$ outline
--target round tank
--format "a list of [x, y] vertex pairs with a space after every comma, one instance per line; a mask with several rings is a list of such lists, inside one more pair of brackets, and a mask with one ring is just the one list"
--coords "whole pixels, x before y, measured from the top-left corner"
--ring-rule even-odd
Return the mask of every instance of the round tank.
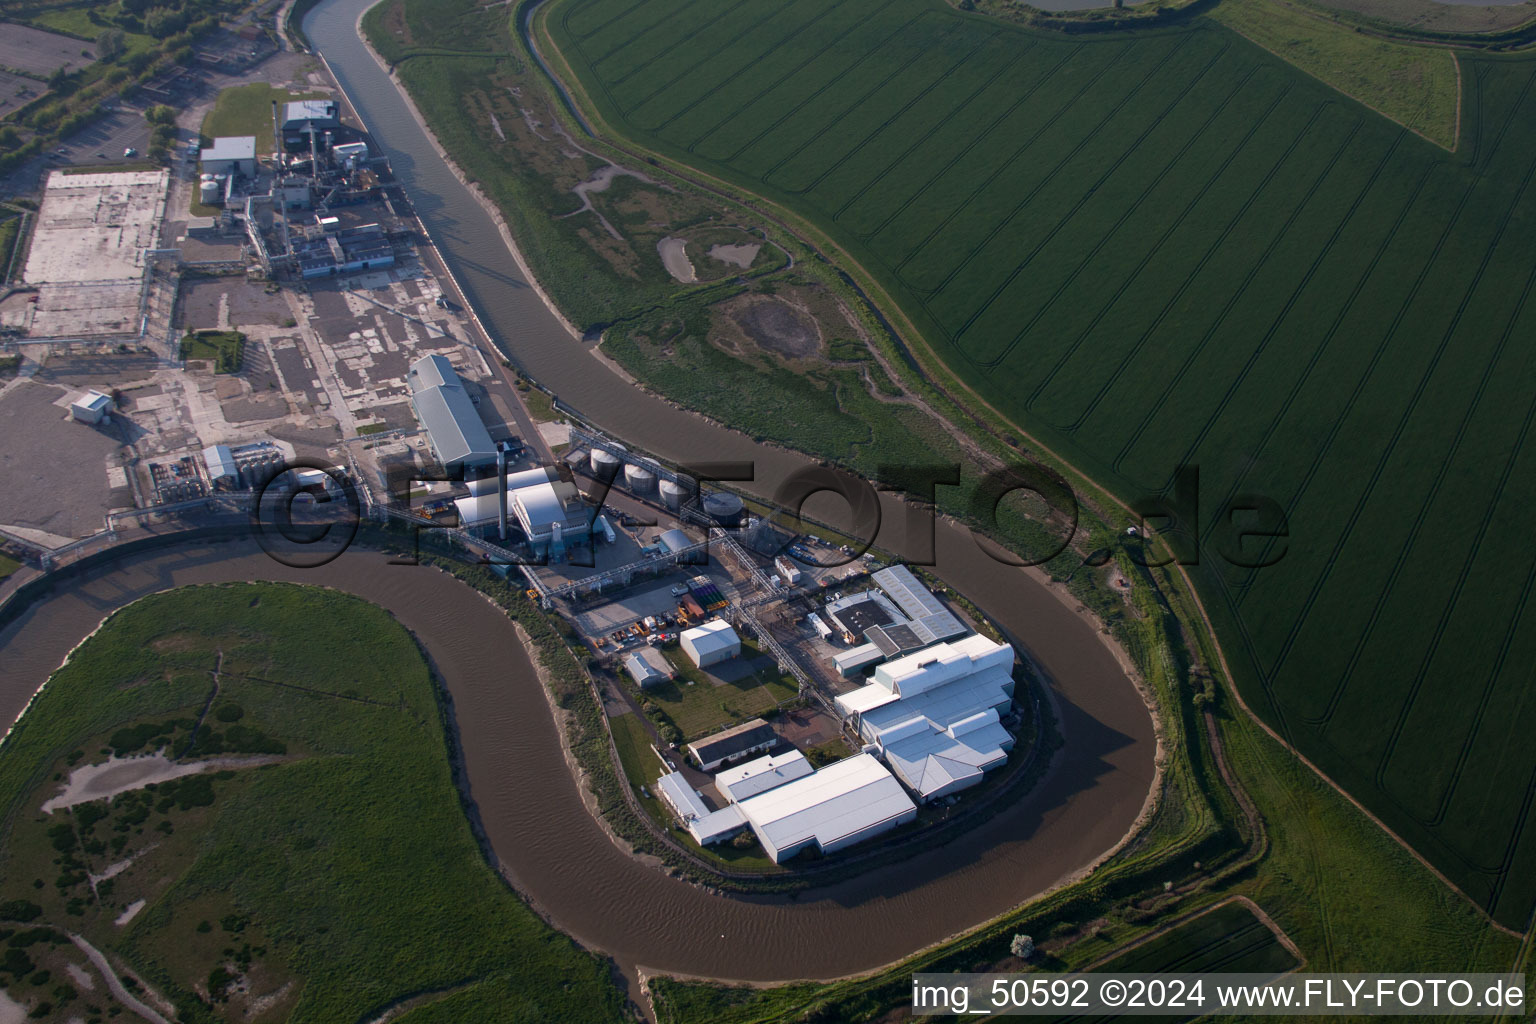
[[217, 180], [204, 180], [200, 183], [199, 194], [200, 201], [207, 206], [221, 200], [223, 191]]
[[744, 507], [742, 500], [734, 494], [727, 492], [713, 492], [706, 495], [703, 500], [704, 511], [712, 518], [724, 525], [737, 525], [743, 515]]
[[612, 473], [616, 472], [622, 461], [619, 457], [603, 449], [593, 448], [591, 452], [591, 464], [594, 475], [602, 478], [606, 472]]
[[625, 482], [634, 493], [647, 493], [656, 486], [656, 474], [647, 465], [640, 463], [630, 463], [625, 466]]
[[677, 511], [690, 492], [692, 482], [684, 478], [679, 482], [668, 480], [662, 480], [659, 485], [660, 496], [665, 508], [673, 511]]

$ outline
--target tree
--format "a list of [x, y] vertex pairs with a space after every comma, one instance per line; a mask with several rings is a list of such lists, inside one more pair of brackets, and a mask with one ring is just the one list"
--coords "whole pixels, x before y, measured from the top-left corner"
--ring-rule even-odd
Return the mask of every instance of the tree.
[[1035, 948], [1034, 940], [1028, 935], [1015, 933], [1010, 944], [1010, 952], [1018, 958], [1026, 960], [1033, 956]]
[[168, 105], [159, 104], [147, 108], [144, 113], [145, 119], [150, 123], [156, 125], [167, 125], [174, 124], [176, 117], [176, 110]]
[[126, 36], [121, 28], [110, 28], [98, 35], [95, 45], [97, 54], [100, 60], [105, 61], [114, 60], [126, 50]]

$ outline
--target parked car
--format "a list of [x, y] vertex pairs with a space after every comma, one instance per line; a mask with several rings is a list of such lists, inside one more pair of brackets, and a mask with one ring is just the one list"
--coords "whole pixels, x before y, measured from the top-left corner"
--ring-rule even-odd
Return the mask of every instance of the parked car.
[[126, 158], [133, 158], [138, 156], [138, 149], [131, 147], [125, 148], [123, 155]]

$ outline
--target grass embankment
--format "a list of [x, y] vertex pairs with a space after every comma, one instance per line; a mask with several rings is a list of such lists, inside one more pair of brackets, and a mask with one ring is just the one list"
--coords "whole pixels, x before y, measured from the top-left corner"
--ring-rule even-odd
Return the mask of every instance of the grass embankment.
[[1209, 16], [1312, 76], [1447, 149], [1457, 149], [1461, 94], [1460, 72], [1453, 50], [1442, 46], [1416, 46], [1364, 34], [1283, 0], [1223, 0], [1209, 11]]
[[[680, 285], [666, 271], [655, 246], [666, 235], [736, 240], [717, 207], [695, 195], [646, 184], [631, 174], [617, 174], [603, 191], [588, 191], [589, 211], [573, 187], [592, 178], [609, 161], [576, 148], [602, 149], [581, 138], [573, 146], [556, 134], [551, 115], [527, 62], [515, 52], [509, 27], [510, 9], [457, 0], [425, 7], [391, 0], [371, 8], [362, 21], [368, 39], [395, 71], [439, 139], [471, 180], [498, 206], [542, 286], [558, 296], [562, 311], [584, 325], [611, 323], [665, 305], [680, 292], [709, 287], [724, 276], [759, 275], [783, 264], [782, 254], [769, 247], [747, 272], [718, 263], [720, 273], [706, 272], [704, 285]], [[642, 161], [621, 161], [626, 171], [649, 173]]]
[[[485, 861], [461, 809], [434, 682], [411, 637], [382, 610], [345, 594], [287, 585], [265, 584], [185, 588], [145, 599], [117, 613], [56, 673], [7, 741], [0, 769], [6, 833], [0, 849], [0, 896], [40, 907], [29, 927], [80, 932], [173, 1000], [182, 1021], [212, 1021], [272, 997], [260, 1019], [324, 1021], [371, 1019], [398, 999], [468, 986], [489, 1000], [476, 1020], [621, 1020], [620, 998], [608, 982], [607, 965], [551, 930], [509, 890]], [[278, 763], [185, 779], [45, 816], [38, 806], [57, 789], [55, 774], [103, 760], [102, 749], [138, 750], [170, 738], [168, 753], [176, 756], [206, 706], [193, 755], [220, 748], [282, 750]], [[81, 960], [69, 947], [51, 946], [26, 953], [57, 982], [68, 979], [63, 965]], [[132, 865], [92, 893], [83, 876], [132, 855]], [[230, 982], [226, 1001], [209, 1008], [195, 991]], [[47, 982], [11, 993], [58, 1002]], [[149, 903], [126, 926], [112, 921], [138, 898]], [[99, 983], [70, 1007], [107, 1002]]]
[[274, 150], [272, 105], [275, 101], [279, 107], [278, 116], [282, 117], [282, 105], [288, 102], [305, 99], [326, 99], [331, 94], [319, 91], [292, 93], [285, 88], [276, 88], [264, 82], [222, 89], [214, 106], [205, 117], [201, 127], [202, 145], [207, 146], [213, 138], [231, 136], [255, 136], [258, 158]]
[[185, 335], [180, 342], [179, 353], [182, 360], [208, 360], [214, 363], [216, 373], [225, 374], [237, 373], [242, 365], [246, 339], [243, 333], [236, 331], [202, 330]]
[[[21, 236], [21, 228], [25, 219], [20, 213], [7, 209], [0, 209], [0, 285], [10, 283], [10, 270]], [[19, 275], [19, 265], [16, 269]]]
[[[921, 1], [840, 5], [807, 36], [848, 28], [851, 45], [827, 57], [763, 31], [718, 38], [647, 4], [644, 39], [612, 1], [556, 2], [534, 16], [546, 53], [571, 64], [576, 92], [599, 129], [767, 203], [842, 261], [897, 322], [923, 368], [1001, 432], [1020, 432], [1043, 458], [1063, 460], [1123, 498], [1169, 493], [1177, 466], [1200, 465], [1207, 541], [1195, 577], [1247, 703], [1507, 925], [1524, 928], [1536, 899], [1536, 847], [1524, 842], [1523, 789], [1536, 755], [1508, 722], [1529, 711], [1517, 662], [1527, 579], [1499, 559], [1500, 537], [1519, 536], [1535, 478], [1521, 472], [1529, 423], [1499, 413], [1536, 378], [1511, 340], [1526, 332], [1536, 237], [1509, 227], [1533, 215], [1531, 58], [1461, 58], [1477, 103], [1463, 128], [1472, 160], [1451, 156], [1203, 18], [1176, 30], [1085, 40], [1003, 29]], [[1220, 526], [1231, 501], [1261, 493], [1311, 537], [1265, 567], [1234, 551]], [[1450, 536], [1452, 573], [1430, 571]], [[775, 22], [787, 31], [800, 9], [783, 6]], [[1472, 700], [1455, 681], [1489, 680]], [[808, 73], [771, 77], [805, 59]]]
[[4, 553], [0, 553], [0, 580], [7, 578], [13, 574], [22, 567], [23, 563], [16, 559]]

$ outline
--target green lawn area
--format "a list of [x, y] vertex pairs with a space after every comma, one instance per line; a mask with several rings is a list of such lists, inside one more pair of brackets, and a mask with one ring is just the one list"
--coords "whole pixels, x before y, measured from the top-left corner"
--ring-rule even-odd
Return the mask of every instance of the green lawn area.
[[643, 694], [671, 719], [688, 741], [767, 712], [780, 702], [795, 697], [798, 689], [792, 678], [785, 675], [752, 644], [743, 640], [741, 657], [712, 667], [734, 677], [745, 662], [755, 661], [759, 667], [735, 681], [719, 684], [706, 672], [695, 667], [679, 647], [665, 648], [662, 652], [679, 673], [676, 680], [646, 689]]
[[549, 394], [536, 388], [531, 388], [526, 391], [519, 391], [519, 396], [522, 400], [531, 418], [540, 422], [557, 422], [562, 421], [566, 418], [553, 408], [553, 400]]
[[227, 88], [221, 91], [214, 107], [204, 119], [201, 132], [205, 142], [215, 137], [255, 135], [258, 158], [273, 151], [272, 116], [271, 104], [275, 101], [279, 104], [279, 117], [282, 104], [293, 100], [330, 98], [328, 93], [315, 91], [294, 93], [262, 83]]
[[[176, 1003], [176, 1019], [197, 1023], [248, 1017], [249, 997], [241, 990], [210, 1008], [193, 991], [229, 980], [248, 982], [253, 995], [279, 993], [263, 1019], [302, 1021], [370, 1020], [396, 1001], [425, 992], [465, 991], [452, 999], [478, 1007], [467, 1019], [514, 1022], [621, 1021], [620, 996], [609, 980], [609, 966], [545, 924], [487, 865], [460, 806], [431, 675], [411, 636], [382, 609], [338, 592], [279, 583], [182, 588], [145, 599], [113, 615], [50, 681], [5, 743], [0, 772], [5, 832], [0, 848], [0, 899], [43, 932], [0, 962], [6, 988], [29, 1007], [108, 1002], [102, 992], [61, 994], [68, 944], [59, 930], [79, 932]], [[195, 755], [220, 749], [280, 751], [277, 763], [205, 773], [46, 814], [39, 809], [65, 771], [103, 761], [109, 750], [183, 752], [196, 728]], [[131, 865], [92, 893], [84, 875], [131, 856]], [[149, 904], [122, 927], [113, 920], [140, 898]], [[219, 689], [204, 723], [196, 722], [209, 700], [216, 665]]]
[[651, 748], [652, 740], [644, 722], [638, 715], [631, 713], [608, 717], [607, 722], [624, 768], [625, 774], [632, 787], [651, 786], [663, 770], [660, 762]]
[[1223, 0], [1211, 10], [1210, 16], [1324, 82], [1450, 150], [1457, 147], [1459, 75], [1452, 49], [1440, 46], [1415, 46], [1370, 36], [1280, 0]]
[[225, 374], [236, 373], [241, 367], [246, 339], [242, 332], [233, 331], [203, 330], [184, 336], [180, 344], [180, 355], [183, 360], [211, 360], [215, 362], [216, 372]]
[[0, 580], [7, 578], [22, 567], [22, 563], [8, 555], [0, 552]]
[[[39, 29], [59, 31], [94, 40], [105, 30], [103, 26], [91, 23], [88, 16], [89, 5], [79, 6], [59, 7], [37, 13], [27, 18], [28, 23]], [[148, 34], [124, 32], [125, 55], [130, 55], [157, 47], [160, 42]], [[91, 44], [82, 43], [83, 47]]]
[[[886, 296], [904, 338], [1014, 425], [1126, 501], [1170, 493], [1178, 466], [1198, 466], [1206, 545], [1192, 571], [1245, 701], [1503, 923], [1524, 929], [1536, 900], [1536, 855], [1525, 793], [1536, 764], [1536, 715], [1524, 669], [1536, 641], [1525, 615], [1533, 574], [1506, 561], [1536, 493], [1528, 441], [1536, 372], [1517, 340], [1536, 330], [1536, 235], [1516, 227], [1536, 218], [1530, 154], [1536, 143], [1536, 58], [1460, 54], [1467, 109], [1456, 155], [1369, 111], [1210, 17], [1160, 31], [1063, 36], [962, 16], [937, 0], [859, 0], [835, 6], [769, 0], [752, 23], [684, 16], [683, 1], [557, 0], [535, 18], [599, 129], [770, 201], [825, 238], [831, 256]], [[1406, 48], [1366, 55], [1310, 24], [1278, 28], [1293, 61], [1331, 65], [1341, 86], [1434, 134], [1444, 122], [1448, 78], [1442, 53]], [[667, 395], [705, 412], [728, 405], [730, 423], [818, 453], [832, 430], [859, 427], [824, 402], [816, 425], [775, 421], [771, 379], [717, 385], [695, 331], [631, 338], [677, 363], [654, 374]], [[1218, 525], [1243, 496], [1266, 496], [1288, 521], [1295, 540], [1234, 548]]]

